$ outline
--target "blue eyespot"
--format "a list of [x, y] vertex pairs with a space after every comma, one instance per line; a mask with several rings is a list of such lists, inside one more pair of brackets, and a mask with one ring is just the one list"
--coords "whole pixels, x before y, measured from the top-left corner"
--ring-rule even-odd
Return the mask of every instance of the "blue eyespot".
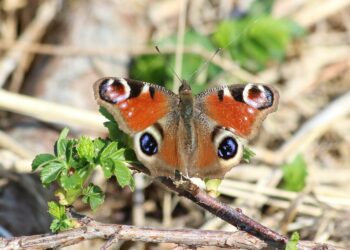
[[142, 135], [140, 138], [140, 146], [143, 153], [149, 156], [156, 154], [158, 151], [158, 146], [157, 142], [153, 136], [149, 133], [145, 132], [147, 133], [142, 134]]
[[223, 139], [218, 148], [218, 156], [223, 159], [226, 160], [233, 158], [237, 153], [238, 147], [237, 141], [232, 137], [227, 137]]

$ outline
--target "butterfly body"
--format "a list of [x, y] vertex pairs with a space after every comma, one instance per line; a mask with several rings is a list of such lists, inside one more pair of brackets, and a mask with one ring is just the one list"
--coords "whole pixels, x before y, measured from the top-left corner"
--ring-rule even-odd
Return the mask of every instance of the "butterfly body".
[[226, 172], [239, 163], [243, 155], [243, 147], [238, 138], [251, 138], [267, 114], [276, 110], [278, 101], [278, 93], [270, 86], [253, 84], [225, 86], [214, 88], [193, 97], [189, 84], [184, 81], [179, 89], [179, 96], [157, 85], [123, 78], [116, 78], [110, 77], [101, 79], [94, 84], [95, 96], [99, 104], [104, 107], [112, 114], [122, 130], [134, 138], [134, 148], [138, 158], [150, 171], [153, 176], [173, 176], [176, 170], [189, 177], [212, 178], [223, 178]]

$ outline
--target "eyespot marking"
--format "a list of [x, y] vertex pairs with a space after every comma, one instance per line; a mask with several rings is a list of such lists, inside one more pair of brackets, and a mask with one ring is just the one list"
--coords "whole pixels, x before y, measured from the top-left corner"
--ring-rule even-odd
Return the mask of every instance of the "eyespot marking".
[[102, 100], [115, 104], [123, 101], [129, 98], [130, 94], [130, 88], [126, 81], [123, 79], [106, 79], [101, 82], [99, 89], [99, 94]]
[[221, 142], [218, 147], [218, 156], [223, 159], [226, 160], [228, 160], [232, 158], [237, 154], [238, 150], [238, 144], [236, 140], [232, 137], [225, 137]]
[[151, 156], [157, 153], [158, 151], [158, 144], [156, 140], [150, 133], [146, 132], [140, 136], [139, 144], [140, 142], [140, 148], [143, 153], [149, 156]]
[[256, 109], [263, 109], [271, 107], [273, 104], [273, 93], [269, 88], [262, 85], [259, 85], [247, 84], [243, 91], [243, 99], [245, 103]]

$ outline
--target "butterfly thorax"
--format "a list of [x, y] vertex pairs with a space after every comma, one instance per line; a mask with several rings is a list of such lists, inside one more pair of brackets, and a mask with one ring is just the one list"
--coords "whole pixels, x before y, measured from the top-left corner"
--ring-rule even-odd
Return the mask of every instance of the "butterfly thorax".
[[[194, 102], [192, 92], [190, 87], [186, 81], [182, 81], [182, 84], [179, 89], [179, 95], [180, 99], [179, 106], [180, 114], [179, 135], [178, 140], [179, 139], [180, 150], [182, 154], [181, 158], [186, 165], [191, 161], [191, 158], [195, 150], [196, 146], [194, 122]], [[190, 166], [185, 166], [186, 168]]]

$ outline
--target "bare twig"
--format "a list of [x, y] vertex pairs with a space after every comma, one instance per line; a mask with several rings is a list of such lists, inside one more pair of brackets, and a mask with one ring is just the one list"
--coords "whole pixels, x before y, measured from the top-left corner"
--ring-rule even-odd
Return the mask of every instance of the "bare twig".
[[27, 158], [30, 159], [34, 157], [34, 154], [29, 150], [5, 133], [4, 132], [0, 130], [0, 147], [8, 149], [12, 151], [19, 156], [23, 158]]
[[187, 179], [184, 180], [184, 176], [180, 184], [167, 177], [158, 177], [157, 180], [176, 193], [189, 199], [206, 210], [212, 213], [218, 217], [229, 223], [233, 225], [239, 229], [247, 232], [252, 235], [253, 235], [266, 242], [271, 246], [283, 247], [288, 240], [287, 238], [262, 225], [243, 214], [240, 209], [235, 209], [228, 205], [223, 203], [216, 199], [210, 196], [205, 192], [191, 182]]
[[[104, 118], [100, 115], [94, 112], [84, 110], [54, 103], [23, 95], [15, 94], [0, 89], [0, 109], [11, 111], [22, 114], [34, 117], [40, 120], [61, 124], [68, 124], [72, 126], [80, 126], [84, 127], [88, 129], [95, 129], [96, 131], [105, 132], [106, 130], [103, 126]], [[21, 105], [17, 104], [21, 103]]]
[[116, 240], [126, 240], [159, 243], [166, 242], [198, 247], [203, 246], [209, 246], [226, 247], [238, 249], [262, 249], [267, 247], [266, 243], [242, 231], [233, 232], [198, 230], [187, 229], [179, 230], [171, 230], [131, 226], [126, 225], [104, 224], [92, 220], [79, 228], [55, 234], [40, 235], [16, 237], [8, 239], [0, 238], [0, 248], [4, 250], [7, 249], [40, 249], [57, 248], [75, 244], [85, 240], [96, 239], [96, 238], [109, 239], [110, 244]]
[[[0, 248], [4, 250], [21, 249], [45, 249], [58, 248], [76, 244], [86, 240], [97, 239], [97, 238], [109, 240], [103, 247], [105, 250], [118, 240], [125, 240], [158, 243], [173, 243], [190, 247], [212, 246], [236, 249], [249, 249], [253, 250], [260, 249], [275, 249], [259, 239], [242, 231], [230, 232], [220, 231], [198, 230], [187, 229], [177, 230], [171, 230], [123, 225], [113, 224], [106, 224], [97, 222], [89, 218], [83, 217], [78, 220], [82, 226], [76, 229], [66, 231], [56, 234], [47, 234], [9, 238], [5, 239], [0, 237]], [[296, 247], [301, 250], [321, 249], [336, 250], [343, 250], [346, 248], [337, 247], [327, 244], [323, 244], [307, 241], [300, 241]]]
[[[0, 49], [11, 49], [15, 47], [19, 51], [49, 55], [60, 56], [107, 56], [116, 55], [121, 52], [125, 53], [127, 51], [130, 56], [134, 56], [152, 54], [156, 53], [154, 47], [133, 47], [95, 48], [85, 48], [70, 46], [55, 45], [34, 43], [22, 43], [18, 47], [16, 43], [10, 43], [7, 41], [0, 41]], [[212, 53], [199, 47], [183, 47], [183, 53], [189, 53], [201, 56], [203, 58], [220, 67], [234, 76], [246, 82], [257, 82], [260, 78], [256, 77], [250, 73], [241, 68], [231, 60], [225, 58], [218, 55], [214, 58], [212, 58]], [[162, 54], [172, 54], [176, 52], [176, 47], [166, 47], [161, 49]]]

